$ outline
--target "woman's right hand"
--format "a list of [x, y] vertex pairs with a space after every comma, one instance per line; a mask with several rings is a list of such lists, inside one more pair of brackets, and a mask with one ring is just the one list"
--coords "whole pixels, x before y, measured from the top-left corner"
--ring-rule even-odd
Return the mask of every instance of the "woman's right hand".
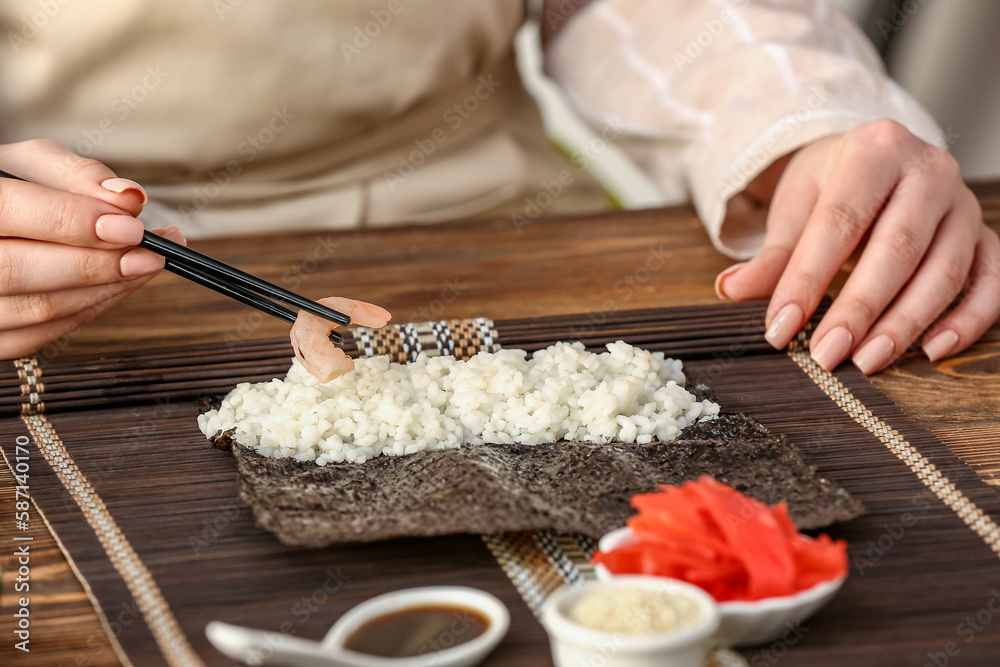
[[[162, 257], [134, 246], [140, 242], [144, 225], [137, 218], [147, 197], [139, 184], [116, 176], [108, 167], [92, 159], [83, 158], [50, 141], [34, 140], [0, 146], [0, 170], [25, 180], [0, 178], [0, 358], [14, 359], [40, 350], [103, 312], [154, 277], [165, 265]], [[172, 227], [158, 232], [183, 244], [184, 240], [179, 231]]]

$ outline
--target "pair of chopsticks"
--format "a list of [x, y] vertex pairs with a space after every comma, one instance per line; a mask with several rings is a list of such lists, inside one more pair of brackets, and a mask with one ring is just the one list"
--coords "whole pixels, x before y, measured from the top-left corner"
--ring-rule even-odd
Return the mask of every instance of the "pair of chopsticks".
[[[324, 319], [347, 327], [352, 322], [349, 316], [313, 301], [191, 249], [145, 230], [139, 246], [166, 258], [165, 268], [169, 271], [291, 324], [297, 319], [297, 312], [280, 303], [284, 302]], [[336, 343], [343, 343], [342, 334], [332, 332], [329, 339]], [[0, 178], [24, 180], [17, 176], [0, 170]]]
[[[182, 245], [146, 230], [139, 246], [166, 258], [165, 269], [173, 273], [289, 323], [295, 323], [297, 312], [278, 302], [284, 302], [324, 319], [345, 326], [350, 325], [351, 319], [347, 315], [285, 289]], [[336, 343], [343, 343], [342, 334], [331, 332], [330, 339]]]

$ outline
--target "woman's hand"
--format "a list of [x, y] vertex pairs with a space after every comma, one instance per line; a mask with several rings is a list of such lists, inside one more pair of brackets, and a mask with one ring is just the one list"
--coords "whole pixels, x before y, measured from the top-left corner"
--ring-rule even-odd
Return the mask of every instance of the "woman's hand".
[[[163, 268], [164, 259], [145, 250], [130, 247], [141, 241], [143, 225], [137, 218], [147, 197], [139, 184], [117, 177], [107, 166], [90, 159], [82, 158], [49, 141], [28, 141], [0, 146], [0, 169], [25, 181], [0, 178], [0, 357], [10, 360], [36, 351], [100, 314], [148, 281]], [[176, 227], [164, 232], [172, 240], [184, 242]]]
[[957, 353], [978, 339], [1000, 315], [1000, 242], [996, 233], [985, 226], [977, 199], [962, 181], [956, 161], [946, 150], [927, 144], [893, 121], [883, 120], [864, 124], [843, 135], [825, 138], [805, 147], [788, 160], [771, 198], [764, 248], [757, 258], [719, 274], [717, 292], [736, 301], [772, 296], [766, 315], [766, 339], [777, 348], [784, 347], [806, 322], [841, 267], [853, 266], [852, 274], [811, 337], [811, 357], [829, 371], [849, 357], [867, 375], [883, 369], [901, 355], [940, 316], [964, 288], [964, 299], [923, 336], [923, 350], [932, 361]]

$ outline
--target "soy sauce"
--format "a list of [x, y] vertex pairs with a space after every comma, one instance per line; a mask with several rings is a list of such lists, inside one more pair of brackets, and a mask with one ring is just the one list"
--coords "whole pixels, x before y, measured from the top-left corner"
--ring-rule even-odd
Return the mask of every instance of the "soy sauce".
[[476, 611], [461, 607], [447, 606], [421, 606], [406, 609], [374, 618], [358, 628], [344, 643], [344, 648], [378, 657], [412, 657], [439, 651], [468, 642], [485, 633], [489, 625], [488, 619]]

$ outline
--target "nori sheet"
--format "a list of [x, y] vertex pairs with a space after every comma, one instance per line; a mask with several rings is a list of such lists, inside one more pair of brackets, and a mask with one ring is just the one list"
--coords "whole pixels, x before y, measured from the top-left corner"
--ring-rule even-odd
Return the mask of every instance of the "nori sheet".
[[[785, 500], [799, 529], [819, 528], [863, 514], [864, 506], [831, 480], [818, 476], [785, 437], [772, 435], [753, 419], [740, 414], [722, 414], [718, 419], [689, 426], [675, 442], [645, 444], [559, 442], [540, 446], [487, 445], [421, 452], [401, 457], [377, 457], [362, 464], [331, 464], [321, 467], [313, 463], [263, 457], [250, 448], [237, 445], [232, 448], [238, 462], [240, 496], [253, 510], [257, 523], [290, 546], [320, 547], [335, 543], [366, 542], [405, 537], [469, 533], [494, 533], [547, 529], [598, 537], [622, 525], [634, 511], [628, 501], [633, 494], [656, 490], [659, 484], [679, 484], [706, 474], [770, 505]], [[218, 445], [229, 439], [220, 434]]]

